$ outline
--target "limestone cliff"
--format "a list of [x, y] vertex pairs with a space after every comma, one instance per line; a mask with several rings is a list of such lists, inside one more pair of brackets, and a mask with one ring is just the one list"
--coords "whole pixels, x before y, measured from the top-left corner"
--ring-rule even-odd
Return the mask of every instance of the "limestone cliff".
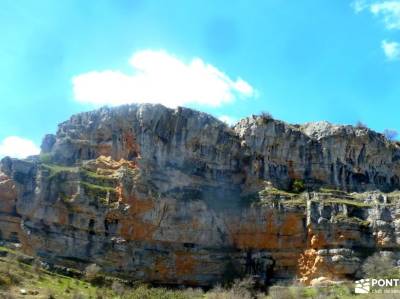
[[[235, 276], [252, 274], [263, 284], [270, 280], [299, 278], [308, 284], [320, 278], [343, 279], [357, 276], [362, 260], [375, 251], [389, 251], [397, 258], [400, 228], [398, 221], [400, 196], [395, 190], [399, 189], [400, 151], [398, 144], [387, 140], [380, 134], [367, 129], [332, 125], [325, 122], [301, 125], [291, 125], [266, 117], [245, 118], [232, 128], [209, 115], [184, 108], [168, 109], [160, 105], [130, 105], [78, 114], [60, 125], [56, 135], [47, 135], [42, 142], [42, 155], [24, 160], [5, 158], [1, 162], [0, 185], [0, 238], [20, 243], [25, 251], [39, 256], [51, 263], [83, 268], [90, 263], [96, 263], [106, 271], [119, 276], [159, 283], [198, 285], [207, 285]], [[300, 194], [289, 192], [295, 180], [304, 182], [306, 191]]]

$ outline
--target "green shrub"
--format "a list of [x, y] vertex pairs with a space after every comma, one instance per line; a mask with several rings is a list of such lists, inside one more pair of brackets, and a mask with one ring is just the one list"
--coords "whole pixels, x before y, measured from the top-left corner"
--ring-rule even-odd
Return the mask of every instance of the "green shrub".
[[207, 292], [207, 293], [205, 298], [210, 299], [252, 299], [251, 293], [246, 290], [241, 290], [225, 289], [219, 286], [218, 286]]
[[53, 156], [49, 153], [42, 153], [44, 154], [40, 154], [39, 159], [41, 163], [47, 164], [51, 164], [53, 160]]
[[361, 129], [367, 129], [368, 127], [366, 124], [360, 121], [357, 121], [357, 123], [355, 125], [356, 128]]
[[0, 273], [0, 288], [6, 288], [10, 287], [13, 283], [13, 282], [10, 276], [6, 275], [2, 273]]
[[122, 296], [125, 292], [125, 287], [121, 282], [117, 281], [113, 281], [112, 286], [111, 284], [111, 288], [114, 292], [115, 293], [119, 296]]
[[362, 266], [362, 270], [366, 277], [383, 277], [398, 274], [398, 270], [394, 267], [394, 260], [387, 256], [382, 256], [378, 253], [375, 253], [375, 254], [367, 258], [364, 262]]
[[92, 265], [86, 266], [84, 274], [85, 280], [94, 285], [102, 285], [104, 282], [104, 278], [101, 274], [101, 267], [95, 264], [90, 264]]
[[81, 187], [83, 188], [85, 195], [94, 200], [95, 202], [100, 203], [104, 205], [108, 205], [109, 204], [108, 199], [113, 198], [115, 198], [115, 188], [107, 187], [93, 184], [85, 182], [81, 182]]
[[262, 111], [264, 112], [261, 112], [260, 116], [261, 116], [259, 120], [261, 121], [257, 121], [259, 125], [265, 124], [263, 125], [265, 125], [271, 120], [273, 120], [273, 118], [272, 114], [266, 111]]
[[357, 217], [350, 217], [343, 214], [338, 214], [334, 217], [334, 221], [340, 223], [345, 223], [353, 225], [357, 225], [365, 228], [369, 226], [370, 222], [367, 220], [363, 220]]
[[72, 296], [72, 299], [85, 299], [86, 297], [81, 293], [76, 291]]
[[289, 288], [284, 286], [273, 286], [269, 288], [268, 293], [270, 298], [273, 299], [295, 299], [295, 298]]
[[296, 193], [300, 193], [304, 191], [305, 189], [305, 184], [303, 180], [299, 179], [295, 179], [292, 183], [292, 185], [291, 190]]
[[205, 294], [205, 298], [210, 299], [245, 299], [258, 298], [256, 299], [266, 298], [265, 294], [258, 292], [255, 287], [255, 282], [253, 278], [249, 276], [242, 279], [235, 279], [232, 284], [230, 288], [222, 288], [221, 286], [217, 286], [212, 289]]
[[[134, 289], [125, 292], [123, 298], [130, 299], [156, 299], [160, 298], [165, 299], [197, 299], [204, 298], [202, 292], [186, 292], [182, 290], [171, 290], [164, 288], [150, 288], [145, 285], [140, 285]], [[245, 299], [244, 297], [240, 299]]]

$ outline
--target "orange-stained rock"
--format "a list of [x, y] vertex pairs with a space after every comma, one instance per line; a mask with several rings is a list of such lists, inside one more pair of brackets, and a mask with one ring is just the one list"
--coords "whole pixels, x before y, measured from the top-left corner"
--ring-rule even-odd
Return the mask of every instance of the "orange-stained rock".
[[100, 156], [94, 160], [87, 161], [84, 166], [93, 170], [99, 172], [102, 170], [115, 170], [119, 169], [124, 166], [130, 167], [131, 168], [135, 168], [136, 164], [132, 161], [128, 161], [122, 158], [119, 160], [114, 160], [110, 157], [112, 156], [106, 156], [102, 155]]
[[330, 276], [327, 263], [326, 262], [326, 258], [317, 254], [319, 253], [313, 248], [306, 250], [300, 257], [298, 264], [300, 277], [300, 281], [308, 286], [314, 278], [315, 279], [322, 276]]
[[234, 243], [238, 248], [245, 249], [249, 249], [253, 248], [260, 249], [267, 249], [278, 248], [278, 239], [277, 235], [271, 235], [264, 232], [259, 232], [255, 231], [253, 232], [241, 232], [237, 233], [234, 237]]
[[194, 257], [193, 258], [193, 254], [185, 252], [176, 252], [175, 255], [175, 267], [176, 273], [178, 276], [184, 276], [192, 274], [195, 270], [196, 265], [196, 261]]
[[126, 203], [131, 204], [130, 211], [131, 214], [136, 215], [145, 213], [153, 209], [154, 207], [155, 206], [153, 201], [149, 199], [150, 200], [142, 200], [133, 198], [127, 201], [126, 202]]
[[132, 218], [134, 219], [121, 219], [120, 224], [119, 235], [126, 240], [147, 241], [153, 241], [153, 233], [155, 232], [156, 226], [151, 223], [146, 222], [139, 219]]
[[247, 249], [274, 249], [283, 248], [288, 246], [293, 247], [300, 247], [304, 246], [304, 237], [303, 220], [304, 216], [295, 213], [291, 214], [278, 215], [268, 209], [263, 217], [254, 219], [254, 215], [246, 219], [243, 219], [238, 223], [228, 221], [233, 242], [233, 243], [240, 248]]
[[5, 213], [15, 213], [17, 196], [16, 187], [13, 181], [8, 177], [0, 172], [0, 212]]
[[172, 275], [171, 274], [171, 269], [168, 268], [165, 259], [161, 258], [162, 257], [157, 257], [154, 266], [154, 271], [148, 271], [150, 272], [149, 275], [154, 275], [155, 277], [155, 279], [162, 281], [168, 280], [168, 276]]
[[123, 141], [125, 142], [125, 146], [131, 157], [132, 155], [136, 158], [140, 158], [140, 147], [136, 140], [135, 136], [130, 132], [124, 132], [123, 135]]
[[99, 156], [111, 156], [112, 150], [112, 145], [108, 143], [102, 143], [97, 146], [97, 151]]
[[392, 243], [392, 239], [391, 235], [387, 232], [383, 231], [378, 231], [376, 235], [375, 236], [376, 241], [377, 245], [384, 247], [389, 245]]
[[310, 247], [314, 249], [316, 249], [323, 248], [323, 247], [326, 243], [325, 238], [320, 232], [319, 234], [311, 235], [310, 243]]
[[326, 245], [326, 241], [324, 236], [321, 232], [316, 232], [310, 227], [308, 227], [308, 248], [301, 255], [298, 261], [298, 267], [299, 271], [300, 281], [308, 285], [314, 279], [321, 276], [326, 275], [327, 266], [325, 262], [325, 257], [318, 255], [318, 249], [322, 249]]
[[155, 204], [150, 200], [141, 200], [134, 198], [132, 198], [128, 200], [122, 200], [126, 203], [130, 205], [126, 212], [122, 214], [120, 212], [111, 210], [106, 214], [105, 219], [110, 222], [117, 220], [119, 224], [118, 234], [125, 240], [144, 240], [151, 241], [153, 233], [156, 229], [156, 225], [152, 222], [144, 220], [143, 217], [145, 213], [151, 211]]
[[303, 221], [304, 216], [301, 216], [297, 214], [288, 214], [285, 218], [281, 227], [280, 232], [285, 235], [292, 235], [301, 234], [304, 232]]
[[28, 249], [32, 248], [31, 247], [27, 238], [26, 232], [21, 229], [21, 221], [20, 217], [17, 213], [17, 196], [18, 196], [16, 187], [15, 182], [6, 175], [0, 172], [0, 239], [4, 239], [15, 242], [21, 242], [25, 250], [29, 253], [33, 253], [33, 251]]

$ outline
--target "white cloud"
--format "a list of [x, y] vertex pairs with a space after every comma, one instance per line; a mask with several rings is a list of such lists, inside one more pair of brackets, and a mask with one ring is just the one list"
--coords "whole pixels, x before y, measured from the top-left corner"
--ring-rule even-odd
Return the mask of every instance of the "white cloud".
[[22, 138], [17, 136], [9, 136], [2, 140], [0, 144], [0, 157], [9, 156], [16, 158], [26, 158], [27, 156], [39, 154], [40, 150], [31, 140]]
[[387, 29], [400, 29], [400, 1], [383, 1], [374, 3], [370, 6], [370, 10], [374, 15], [378, 15], [382, 17], [384, 22]]
[[[351, 4], [355, 12], [359, 13], [365, 10], [367, 10], [374, 15], [383, 19], [386, 29], [391, 30], [400, 30], [400, 0], [391, 0], [387, 1], [383, 0], [355, 0]], [[393, 41], [389, 41], [383, 40], [381, 43], [381, 47], [387, 59], [391, 61], [400, 59], [400, 43]]]
[[396, 60], [400, 59], [400, 44], [397, 42], [391, 42], [384, 40], [383, 40], [381, 44], [382, 50], [383, 48], [384, 53], [388, 60]]
[[357, 0], [352, 2], [352, 6], [356, 13], [359, 13], [365, 10], [369, 10], [373, 15], [378, 16], [382, 18], [386, 28], [390, 30], [395, 29], [400, 29], [400, 0], [380, 1]]
[[366, 0], [358, 0], [354, 1], [351, 5], [355, 11], [356, 13], [360, 13], [361, 12], [365, 9], [368, 8], [368, 4], [367, 4]]
[[117, 105], [129, 103], [160, 103], [170, 107], [174, 107], [192, 103], [211, 106], [216, 106], [233, 101], [238, 98], [245, 98], [255, 96], [255, 91], [252, 86], [241, 78], [232, 79], [211, 64], [207, 64], [199, 58], [194, 58], [188, 64], [164, 51], [145, 50], [134, 53], [129, 62], [134, 70], [134, 74], [126, 74], [116, 70], [93, 71], [76, 76], [72, 79], [74, 96], [77, 101], [84, 103]]
[[218, 119], [224, 122], [228, 125], [234, 125], [237, 121], [237, 120], [227, 115], [222, 115], [218, 117]]

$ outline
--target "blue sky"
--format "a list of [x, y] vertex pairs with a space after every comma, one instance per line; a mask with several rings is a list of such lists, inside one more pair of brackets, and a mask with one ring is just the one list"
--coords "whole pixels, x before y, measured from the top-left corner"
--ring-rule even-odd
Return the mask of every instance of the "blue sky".
[[336, 123], [350, 124], [361, 121], [377, 131], [382, 131], [386, 128], [400, 129], [400, 119], [398, 115], [400, 88], [400, 1], [373, 0], [369, 1], [321, 0], [286, 1], [278, 0], [249, 1], [233, 0], [154, 1], [136, 0], [71, 0], [65, 1], [43, 0], [0, 0], [0, 156], [8, 154], [19, 156], [33, 152], [45, 133], [55, 133], [58, 123], [67, 119], [71, 114], [92, 109], [104, 104], [113, 105], [125, 102], [160, 102], [168, 106], [182, 105], [208, 112], [218, 117], [237, 119], [267, 110], [276, 118], [295, 123], [324, 120]]

